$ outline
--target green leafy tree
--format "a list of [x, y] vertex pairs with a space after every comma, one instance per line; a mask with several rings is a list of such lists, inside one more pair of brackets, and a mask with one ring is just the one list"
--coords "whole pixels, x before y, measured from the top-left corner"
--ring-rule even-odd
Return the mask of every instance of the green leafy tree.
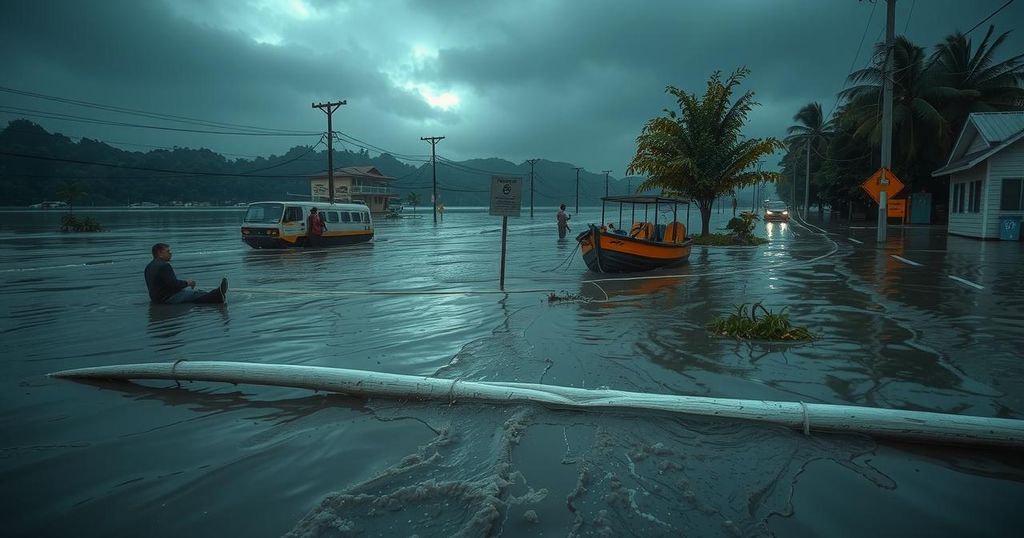
[[637, 140], [637, 151], [626, 172], [649, 176], [637, 187], [638, 192], [661, 188], [663, 194], [691, 199], [696, 202], [701, 213], [702, 235], [708, 235], [713, 201], [718, 197], [733, 193], [736, 188], [753, 184], [758, 181], [773, 182], [781, 178], [779, 173], [758, 171], [755, 166], [760, 158], [782, 148], [782, 143], [773, 138], [745, 139], [741, 132], [751, 109], [756, 103], [750, 90], [732, 102], [733, 91], [749, 73], [748, 68], [739, 68], [723, 82], [719, 71], [712, 73], [702, 98], [670, 85], [665, 92], [675, 97], [679, 111], [665, 109], [666, 115], [648, 120]]
[[413, 215], [416, 211], [416, 208], [420, 202], [418, 193], [410, 192], [407, 196], [407, 203], [413, 207]]
[[78, 183], [72, 180], [69, 180], [62, 183], [58, 188], [57, 195], [60, 199], [67, 202], [69, 207], [69, 214], [73, 214], [73, 207], [75, 199], [83, 197], [86, 193], [83, 191]]
[[[801, 108], [792, 119], [798, 123], [787, 129], [788, 137], [784, 140], [791, 145], [803, 145], [805, 156], [805, 206], [805, 214], [809, 211], [811, 166], [813, 160], [816, 164], [815, 168], [819, 168], [822, 160], [828, 150], [828, 143], [834, 134], [833, 120], [825, 120], [820, 103], [812, 102]], [[794, 200], [794, 205], [798, 202]]]

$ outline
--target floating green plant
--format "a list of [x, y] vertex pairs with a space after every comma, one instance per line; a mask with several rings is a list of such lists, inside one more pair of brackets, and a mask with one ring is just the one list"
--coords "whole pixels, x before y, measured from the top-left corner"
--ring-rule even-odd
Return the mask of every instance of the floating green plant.
[[777, 314], [766, 308], [759, 302], [752, 304], [748, 312], [747, 304], [737, 305], [734, 313], [726, 317], [721, 317], [714, 320], [708, 325], [709, 330], [718, 335], [753, 340], [788, 340], [809, 341], [815, 338], [813, 334], [805, 328], [792, 326], [785, 307]]
[[548, 299], [548, 303], [565, 302], [585, 302], [588, 300], [581, 295], [577, 294], [573, 294], [563, 291], [560, 295], [553, 292], [549, 294]]

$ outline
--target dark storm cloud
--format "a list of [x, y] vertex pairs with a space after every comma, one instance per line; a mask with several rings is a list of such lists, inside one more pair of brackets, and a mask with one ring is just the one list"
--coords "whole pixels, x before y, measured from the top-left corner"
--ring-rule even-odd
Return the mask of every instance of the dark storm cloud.
[[[374, 144], [403, 153], [423, 153], [419, 136], [444, 135], [443, 154], [455, 158], [498, 156], [516, 161], [534, 157], [573, 162], [592, 169], [612, 168], [620, 175], [634, 150], [633, 141], [646, 120], [675, 105], [663, 90], [670, 84], [701, 95], [710, 72], [720, 70], [725, 76], [741, 65], [753, 70], [740, 91], [754, 90], [761, 106], [751, 112], [747, 136], [783, 136], [797, 109], [814, 100], [830, 112], [850, 70], [866, 66], [884, 24], [885, 3], [853, 0], [577, 1], [470, 2], [459, 0], [419, 0], [370, 2], [333, 0], [121, 1], [2, 3], [0, 22], [0, 84], [67, 97], [216, 120], [304, 130], [323, 130], [323, 114], [309, 110], [309, 101], [348, 99], [335, 126]], [[1003, 0], [899, 0], [896, 28], [927, 50], [955, 29], [966, 30], [1003, 4]], [[215, 149], [248, 153], [286, 150], [295, 140], [182, 139], [162, 134], [161, 143], [184, 145], [208, 144]], [[1013, 3], [991, 21], [1002, 32], [1024, 18], [1024, 3]], [[421, 94], [439, 96], [448, 91], [459, 97], [460, 103], [447, 111], [429, 105]], [[1012, 35], [999, 57], [1021, 53], [1021, 36]], [[96, 136], [92, 126], [61, 124], [62, 129]], [[130, 136], [115, 130], [109, 133], [114, 140]], [[11, 105], [13, 96], [3, 94], [0, 103]], [[980, 40], [984, 26], [971, 35]]]

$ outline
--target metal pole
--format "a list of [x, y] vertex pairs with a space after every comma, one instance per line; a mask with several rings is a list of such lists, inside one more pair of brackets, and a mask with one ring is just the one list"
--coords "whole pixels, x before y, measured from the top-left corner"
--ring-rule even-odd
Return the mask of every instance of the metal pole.
[[806, 150], [806, 160], [805, 183], [805, 188], [804, 213], [803, 218], [806, 220], [809, 216], [809, 181], [810, 161], [811, 139], [808, 138]]
[[432, 150], [432, 158], [433, 184], [432, 196], [433, 216], [434, 224], [437, 225], [437, 195], [436, 172], [436, 153], [435, 149], [437, 143], [445, 138], [443, 135], [439, 137], [421, 137], [421, 141], [427, 141], [431, 144]]
[[[886, 58], [884, 74], [881, 155], [881, 167], [891, 169], [893, 103], [893, 55], [895, 8], [896, 0], [887, 0], [886, 39]], [[885, 206], [887, 201], [887, 189], [881, 191], [880, 195], [878, 227], [876, 240], [881, 243], [886, 241], [887, 210]], [[887, 180], [884, 171], [882, 177], [883, 185]]]
[[500, 280], [499, 287], [501, 291], [504, 291], [506, 256], [507, 225], [507, 216], [502, 216], [502, 230], [501, 249], [500, 272]]
[[579, 173], [582, 168], [579, 167], [575, 168], [576, 174], [576, 213], [579, 214]]
[[531, 168], [530, 173], [531, 180], [530, 197], [530, 215], [532, 219], [534, 215], [534, 164], [540, 159], [530, 159], [526, 162], [529, 162]]

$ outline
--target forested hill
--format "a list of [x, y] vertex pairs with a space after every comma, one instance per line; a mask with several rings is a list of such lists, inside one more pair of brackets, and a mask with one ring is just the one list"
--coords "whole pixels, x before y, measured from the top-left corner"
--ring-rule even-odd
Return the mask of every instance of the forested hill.
[[[74, 201], [75, 205], [94, 206], [120, 206], [143, 201], [165, 205], [190, 202], [223, 205], [260, 200], [298, 199], [289, 195], [309, 193], [308, 178], [327, 169], [327, 156], [324, 147], [296, 146], [284, 154], [266, 157], [229, 159], [208, 149], [173, 148], [145, 151], [126, 151], [99, 141], [83, 138], [77, 141], [58, 133], [50, 133], [37, 124], [24, 119], [11, 121], [0, 134], [0, 206], [25, 206], [45, 200], [60, 200], [58, 193], [70, 180], [85, 194]], [[517, 164], [497, 158], [451, 161], [439, 157], [436, 168], [439, 199], [448, 206], [484, 206], [488, 204], [491, 175], [518, 175], [524, 178], [523, 205], [530, 207], [530, 167], [528, 163]], [[393, 185], [395, 192], [405, 200], [410, 192], [416, 192], [422, 205], [429, 205], [432, 183], [432, 170], [429, 162], [403, 162], [390, 155], [334, 149], [334, 167], [373, 166], [386, 175], [397, 178]], [[572, 164], [539, 160], [534, 167], [534, 205], [575, 204], [576, 173]], [[605, 175], [580, 171], [580, 205], [596, 205], [605, 190]], [[611, 178], [610, 194], [624, 194], [627, 188], [626, 182]]]

